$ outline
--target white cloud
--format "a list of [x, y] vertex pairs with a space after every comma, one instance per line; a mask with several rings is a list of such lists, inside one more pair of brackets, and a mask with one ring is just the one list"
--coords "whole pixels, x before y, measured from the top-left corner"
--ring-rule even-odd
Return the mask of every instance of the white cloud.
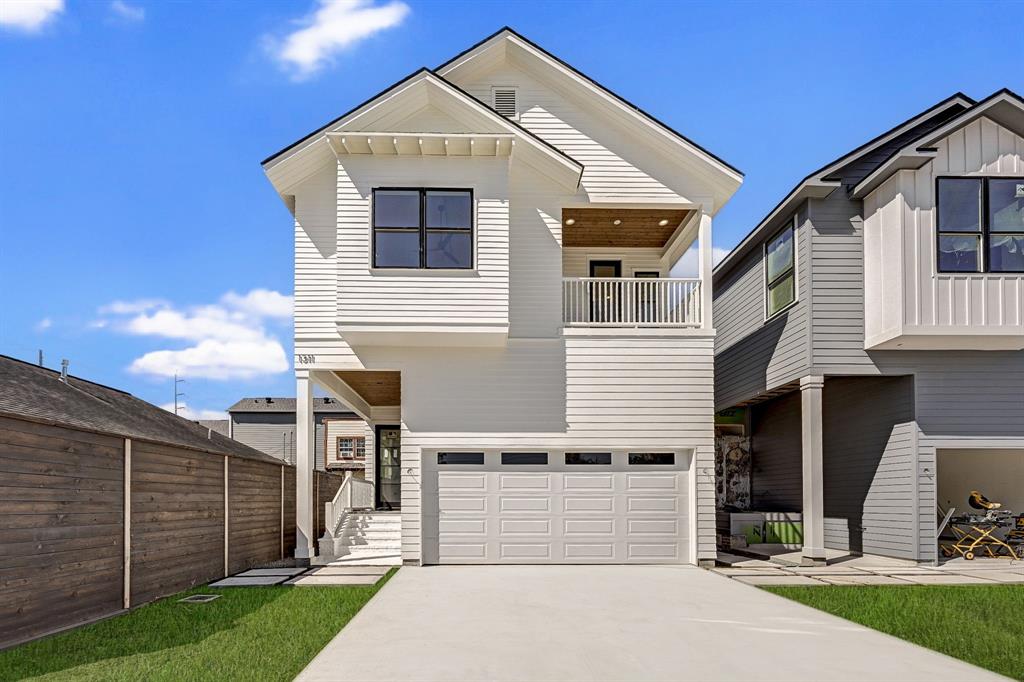
[[[698, 248], [696, 244], [684, 254], [672, 269], [670, 274], [674, 277], [693, 278], [697, 277], [699, 272], [698, 253]], [[729, 252], [730, 250], [712, 246], [712, 258], [713, 266], [718, 264]]]
[[136, 23], [144, 21], [145, 17], [145, 9], [140, 7], [129, 4], [123, 0], [112, 0], [109, 6], [111, 13], [117, 18], [129, 22]]
[[287, 319], [293, 318], [293, 296], [285, 295], [278, 292], [265, 289], [254, 289], [246, 294], [240, 295], [232, 291], [224, 295], [221, 300], [227, 306], [256, 316]]
[[6, 27], [27, 32], [35, 32], [41, 29], [64, 10], [64, 0], [1, 0], [0, 5], [0, 26]]
[[91, 326], [95, 328], [109, 328], [118, 333], [187, 342], [184, 347], [162, 349], [149, 352], [135, 359], [128, 368], [131, 373], [162, 377], [178, 376], [219, 380], [244, 379], [286, 371], [290, 367], [284, 349], [278, 338], [266, 330], [264, 323], [269, 320], [278, 321], [291, 318], [292, 300], [290, 296], [266, 289], [255, 289], [243, 294], [229, 292], [221, 297], [218, 303], [187, 307], [177, 307], [163, 301], [147, 299], [132, 301], [117, 301], [102, 307], [99, 311], [109, 318], [96, 321]]
[[34, 328], [38, 332], [44, 332], [52, 327], [53, 323], [52, 318], [46, 317], [37, 322]]
[[103, 306], [99, 308], [99, 313], [103, 315], [122, 315], [139, 313], [154, 309], [168, 306], [168, 303], [159, 299], [139, 299], [134, 301], [123, 301], [119, 300]]
[[192, 347], [181, 350], [162, 350], [149, 352], [133, 361], [129, 368], [132, 373], [164, 377], [183, 376], [220, 380], [243, 379], [286, 371], [289, 366], [282, 345], [276, 339], [268, 338], [254, 341], [231, 341], [205, 340]]
[[264, 338], [264, 332], [262, 328], [253, 324], [253, 320], [243, 315], [237, 315], [216, 306], [203, 306], [188, 312], [166, 309], [140, 314], [122, 323], [119, 329], [131, 334], [197, 341], [209, 339], [228, 341], [244, 340], [249, 341]]
[[[204, 420], [229, 419], [227, 412], [221, 410], [203, 409], [193, 409], [185, 403], [179, 401], [177, 414], [182, 417], [191, 420]], [[175, 413], [175, 405], [172, 403], [167, 403], [159, 406], [164, 410]]]
[[338, 53], [379, 32], [399, 25], [409, 13], [409, 6], [399, 0], [376, 6], [369, 0], [318, 0], [318, 9], [296, 22], [302, 27], [279, 40], [270, 39], [269, 46], [272, 54], [285, 69], [291, 72], [295, 81], [308, 78], [329, 64]]

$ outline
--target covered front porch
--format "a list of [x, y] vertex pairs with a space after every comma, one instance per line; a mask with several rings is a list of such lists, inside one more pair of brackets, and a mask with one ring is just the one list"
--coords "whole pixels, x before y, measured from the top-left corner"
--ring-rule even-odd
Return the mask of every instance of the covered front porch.
[[927, 514], [919, 478], [912, 377], [828, 377], [809, 375], [784, 385], [750, 403], [719, 412], [716, 418], [716, 464], [718, 545], [724, 564], [728, 555], [753, 556], [784, 565], [818, 566], [849, 561], [852, 557], [871, 556], [914, 562], [931, 560], [924, 543], [929, 531], [921, 521]]
[[583, 328], [632, 329], [657, 328], [698, 329], [711, 327], [710, 287], [701, 283], [710, 281], [712, 265], [711, 246], [711, 218], [701, 207], [684, 204], [590, 204], [562, 209], [562, 321], [567, 333]]
[[[297, 387], [296, 416], [296, 560], [302, 563], [327, 563], [345, 556], [350, 563], [375, 565], [373, 560], [386, 556], [388, 564], [400, 562], [401, 506], [401, 376], [399, 371], [355, 369], [335, 370], [300, 370], [296, 372]], [[312, 409], [314, 393], [325, 393], [347, 406], [367, 423], [361, 454], [351, 453], [352, 460], [344, 473], [344, 481], [333, 495], [325, 495], [313, 485], [315, 434]], [[361, 456], [363, 467], [357, 471], [353, 466]], [[316, 523], [319, 518], [323, 519], [321, 535]]]

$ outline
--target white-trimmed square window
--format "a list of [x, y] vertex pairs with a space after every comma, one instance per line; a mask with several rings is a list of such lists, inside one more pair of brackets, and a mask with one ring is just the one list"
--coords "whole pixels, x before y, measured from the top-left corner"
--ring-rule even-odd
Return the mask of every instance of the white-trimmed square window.
[[342, 436], [337, 438], [337, 452], [339, 460], [352, 460], [365, 459], [366, 450], [365, 449], [365, 437]]

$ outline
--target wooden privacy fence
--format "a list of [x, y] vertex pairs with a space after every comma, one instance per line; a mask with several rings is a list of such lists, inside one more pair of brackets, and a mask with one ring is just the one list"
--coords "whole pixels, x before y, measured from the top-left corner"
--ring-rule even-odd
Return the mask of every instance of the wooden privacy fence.
[[[0, 648], [112, 614], [251, 567], [293, 556], [295, 546], [295, 470], [292, 466], [0, 416]], [[340, 485], [342, 477], [317, 471], [318, 485], [327, 491]]]

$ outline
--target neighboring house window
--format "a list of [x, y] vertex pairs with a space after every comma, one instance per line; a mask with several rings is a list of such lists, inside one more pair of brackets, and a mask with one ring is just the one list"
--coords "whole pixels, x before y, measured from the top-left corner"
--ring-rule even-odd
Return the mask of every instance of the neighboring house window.
[[374, 189], [373, 194], [373, 268], [437, 269], [471, 269], [473, 265], [473, 196], [471, 190], [411, 189]]
[[766, 302], [767, 317], [771, 317], [793, 303], [796, 297], [795, 266], [794, 227], [790, 225], [768, 242], [765, 248]]
[[937, 264], [939, 272], [1024, 272], [1024, 178], [945, 177], [937, 180]]
[[338, 460], [365, 459], [365, 437], [339, 437], [337, 441]]

